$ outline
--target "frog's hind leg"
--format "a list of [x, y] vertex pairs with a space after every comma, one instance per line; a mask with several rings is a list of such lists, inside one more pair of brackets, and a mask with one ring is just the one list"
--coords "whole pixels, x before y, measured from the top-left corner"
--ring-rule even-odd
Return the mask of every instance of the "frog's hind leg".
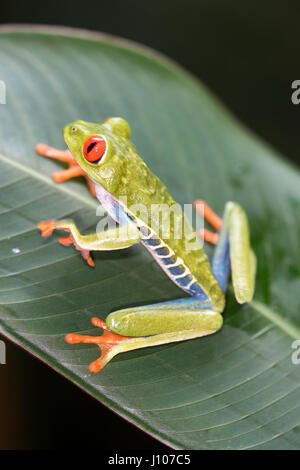
[[225, 207], [223, 219], [219, 218], [204, 201], [196, 201], [195, 205], [198, 212], [200, 212], [217, 231], [216, 233], [204, 230], [199, 233], [204, 239], [204, 240], [216, 245], [212, 261], [212, 271], [222, 290], [225, 294], [227, 287], [230, 269], [232, 273], [232, 280], [234, 291], [236, 298], [239, 303], [249, 302], [253, 296], [255, 280], [256, 266], [256, 258], [250, 246], [249, 227], [247, 217], [242, 208], [236, 203], [228, 202]]
[[95, 192], [93, 184], [90, 179], [84, 171], [79, 165], [69, 150], [59, 150], [42, 143], [36, 145], [35, 149], [38, 154], [50, 158], [55, 159], [68, 164], [68, 168], [65, 170], [56, 171], [52, 173], [52, 177], [55, 182], [60, 183], [76, 177], [81, 176], [85, 177], [87, 183], [89, 188], [92, 195], [95, 196]]
[[73, 333], [66, 335], [65, 339], [69, 344], [86, 343], [95, 344], [101, 349], [101, 356], [90, 364], [89, 369], [93, 373], [99, 372], [114, 356], [120, 353], [137, 349], [195, 338], [212, 334], [221, 328], [223, 320], [220, 313], [208, 307], [207, 302], [191, 297], [146, 306], [123, 309], [108, 315], [106, 323], [98, 318], [92, 318], [93, 325], [103, 329], [103, 334], [99, 336], [90, 336]]

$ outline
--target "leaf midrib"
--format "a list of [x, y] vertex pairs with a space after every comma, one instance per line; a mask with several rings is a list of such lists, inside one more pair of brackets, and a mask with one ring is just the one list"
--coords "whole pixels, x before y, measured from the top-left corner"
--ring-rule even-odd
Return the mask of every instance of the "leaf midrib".
[[29, 168], [18, 162], [7, 157], [0, 153], [0, 160], [9, 165], [17, 169], [26, 173], [32, 177], [37, 179], [52, 187], [57, 189], [57, 190], [69, 195], [73, 198], [78, 200], [93, 208], [97, 208], [98, 206], [97, 202], [93, 200], [89, 197], [79, 194], [70, 188], [66, 186], [59, 184], [55, 184], [52, 179], [47, 176], [43, 175], [31, 168]]
[[295, 326], [290, 324], [283, 319], [279, 314], [261, 302], [254, 300], [250, 302], [250, 304], [254, 310], [269, 320], [286, 333], [290, 336], [295, 339], [300, 339], [300, 329]]

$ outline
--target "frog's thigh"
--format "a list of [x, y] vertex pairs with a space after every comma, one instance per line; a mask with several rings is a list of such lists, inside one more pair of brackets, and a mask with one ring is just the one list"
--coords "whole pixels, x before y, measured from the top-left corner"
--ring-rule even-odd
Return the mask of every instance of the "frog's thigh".
[[222, 315], [218, 312], [214, 310], [206, 308], [188, 308], [182, 307], [178, 308], [174, 308], [169, 304], [164, 305], [160, 304], [156, 306], [154, 305], [140, 307], [130, 308], [113, 312], [106, 319], [106, 323], [109, 329], [121, 335], [128, 336], [142, 336], [168, 334], [174, 333], [178, 340], [207, 335], [213, 333], [221, 328], [223, 321]]

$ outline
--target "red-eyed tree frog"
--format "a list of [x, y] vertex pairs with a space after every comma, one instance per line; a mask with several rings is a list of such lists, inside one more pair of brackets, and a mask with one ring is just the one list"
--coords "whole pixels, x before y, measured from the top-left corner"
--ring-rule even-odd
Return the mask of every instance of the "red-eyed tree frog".
[[[164, 226], [166, 218], [153, 215], [149, 221], [152, 206], [158, 205], [165, 215], [169, 215], [170, 209], [177, 205], [163, 183], [153, 174], [139, 155], [131, 141], [129, 124], [123, 118], [111, 117], [99, 124], [77, 121], [65, 127], [63, 135], [69, 150], [60, 151], [39, 143], [36, 148], [39, 154], [69, 163], [69, 169], [56, 172], [52, 175], [55, 181], [60, 182], [81, 175], [85, 176], [91, 191], [118, 225], [114, 228], [83, 236], [72, 220], [51, 220], [39, 222], [38, 226], [44, 237], [50, 236], [54, 229], [65, 230], [70, 234], [59, 239], [60, 243], [67, 246], [74, 244], [91, 267], [95, 265], [89, 252], [96, 250], [111, 250], [124, 249], [140, 242], [150, 253], [169, 278], [190, 297], [140, 307], [123, 309], [109, 314], [105, 322], [97, 318], [92, 318], [92, 323], [103, 330], [102, 336], [91, 336], [71, 333], [66, 336], [67, 343], [93, 343], [100, 347], [102, 355], [88, 366], [91, 372], [96, 373], [106, 365], [116, 354], [136, 349], [195, 338], [211, 334], [219, 330], [223, 321], [221, 313], [225, 305], [225, 296], [230, 269], [235, 297], [239, 303], [249, 302], [253, 297], [256, 267], [256, 258], [250, 247], [248, 222], [245, 213], [237, 203], [227, 202], [222, 220], [203, 201], [196, 201], [195, 207], [217, 231], [202, 230], [200, 234], [204, 240], [216, 245], [211, 264], [186, 216], [180, 209], [174, 212], [167, 235]], [[133, 211], [135, 204], [147, 210]], [[183, 228], [182, 235], [178, 236], [177, 227]]]

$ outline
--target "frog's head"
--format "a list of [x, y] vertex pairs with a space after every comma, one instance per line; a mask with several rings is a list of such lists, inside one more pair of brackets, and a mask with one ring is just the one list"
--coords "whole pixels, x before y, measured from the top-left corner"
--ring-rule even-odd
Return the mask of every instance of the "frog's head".
[[124, 119], [116, 117], [107, 118], [102, 124], [89, 123], [84, 121], [76, 121], [66, 126], [64, 130], [64, 138], [71, 152], [81, 167], [92, 180], [99, 183], [108, 191], [112, 194], [118, 193], [122, 184], [128, 180], [128, 176], [133, 173], [133, 169], [141, 165], [141, 160], [129, 139], [130, 135], [130, 128], [128, 123]]

